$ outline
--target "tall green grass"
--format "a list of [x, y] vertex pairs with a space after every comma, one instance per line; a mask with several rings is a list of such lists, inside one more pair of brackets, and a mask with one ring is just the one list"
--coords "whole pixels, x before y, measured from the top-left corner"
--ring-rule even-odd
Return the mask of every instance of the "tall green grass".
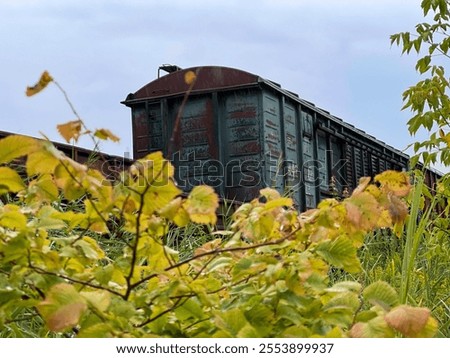
[[[424, 183], [422, 173], [415, 173], [415, 179], [414, 188], [409, 199], [410, 207], [410, 212], [401, 237], [397, 237], [392, 230], [382, 229], [367, 235], [364, 245], [359, 251], [359, 255], [362, 266], [362, 272], [356, 276], [333, 270], [330, 273], [330, 280], [334, 282], [351, 278], [357, 279], [365, 286], [380, 280], [386, 281], [399, 291], [400, 303], [428, 307], [439, 323], [438, 336], [450, 338], [450, 220], [435, 209], [441, 198], [437, 195], [432, 195]], [[423, 206], [426, 198], [428, 204]]]

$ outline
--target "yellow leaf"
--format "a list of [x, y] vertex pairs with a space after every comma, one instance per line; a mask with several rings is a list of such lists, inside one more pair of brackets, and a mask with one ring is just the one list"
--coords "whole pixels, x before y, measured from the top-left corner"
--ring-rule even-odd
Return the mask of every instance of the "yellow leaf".
[[260, 190], [260, 194], [261, 196], [266, 198], [267, 200], [268, 201], [278, 199], [281, 197], [281, 194], [276, 190], [272, 188], [265, 188]]
[[120, 138], [114, 135], [110, 130], [106, 129], [97, 129], [93, 135], [103, 140], [107, 140], [109, 139], [113, 141], [114, 142], [119, 142], [120, 140]]
[[222, 239], [215, 239], [211, 241], [209, 241], [196, 249], [194, 253], [195, 256], [204, 254], [209, 252], [213, 252], [215, 250], [220, 248], [222, 244]]
[[41, 143], [36, 139], [29, 137], [18, 135], [11, 135], [7, 137], [0, 140], [0, 163], [8, 163], [13, 160], [20, 157], [31, 154], [36, 151], [41, 147]]
[[399, 223], [403, 222], [408, 214], [408, 208], [407, 206], [401, 199], [394, 195], [388, 195], [389, 205], [388, 210], [394, 224], [395, 223]]
[[151, 183], [152, 185], [163, 186], [167, 184], [170, 178], [172, 178], [174, 174], [174, 168], [172, 164], [164, 158], [161, 151], [157, 151], [149, 154], [143, 158], [135, 162], [130, 168], [130, 173], [135, 176], [139, 177], [145, 180], [138, 180], [138, 184], [141, 189], [145, 190], [146, 183]]
[[27, 223], [27, 219], [25, 215], [21, 212], [18, 206], [11, 204], [0, 207], [0, 226], [8, 228], [15, 230], [20, 229], [24, 229]]
[[43, 90], [49, 83], [53, 81], [53, 79], [47, 71], [44, 71], [41, 76], [38, 82], [33, 86], [32, 87], [28, 86], [26, 90], [26, 94], [27, 96], [31, 96], [36, 94]]
[[24, 189], [25, 186], [21, 178], [18, 173], [14, 170], [8, 167], [0, 167], [0, 195], [5, 193], [12, 192], [17, 192]]
[[105, 254], [98, 244], [97, 241], [87, 236], [83, 236], [81, 240], [77, 240], [74, 244], [75, 247], [79, 247], [82, 251], [85, 257], [90, 259], [97, 260], [101, 259], [105, 257]]
[[192, 85], [196, 80], [197, 76], [196, 75], [193, 71], [187, 71], [184, 76], [185, 83], [188, 85]]
[[52, 202], [58, 198], [59, 191], [53, 178], [50, 174], [44, 174], [38, 178], [40, 179], [30, 181], [28, 193], [30, 197], [27, 194], [27, 201], [31, 204], [38, 204], [44, 202]]
[[74, 120], [76, 121], [71, 121], [63, 124], [57, 125], [57, 128], [62, 137], [70, 144], [70, 140], [75, 139], [73, 140], [77, 141], [81, 133], [82, 127], [82, 121], [80, 120]]
[[37, 309], [45, 321], [47, 326], [51, 331], [60, 332], [77, 325], [83, 313], [86, 311], [87, 307], [86, 301], [73, 286], [65, 283], [61, 283], [53, 286], [46, 294], [46, 299], [37, 305]]
[[172, 180], [168, 179], [166, 184], [160, 185], [152, 185], [147, 191], [144, 196], [144, 205], [142, 209], [142, 212], [148, 215], [152, 215], [155, 211], [159, 211], [173, 200], [176, 196], [181, 194], [181, 190], [176, 187]]
[[59, 163], [59, 161], [53, 154], [46, 150], [39, 150], [28, 155], [26, 164], [26, 168], [28, 176], [32, 176], [38, 174], [49, 174], [53, 173], [56, 167]]
[[111, 302], [111, 296], [109, 292], [103, 291], [91, 291], [87, 292], [83, 292], [79, 293], [87, 300], [87, 302], [100, 312], [105, 312], [108, 308]]
[[203, 224], [215, 224], [217, 220], [216, 211], [219, 205], [219, 201], [218, 196], [215, 192], [213, 188], [205, 185], [199, 185], [201, 186], [194, 187], [187, 199], [184, 205], [184, 207], [193, 222]]
[[185, 209], [182, 207], [183, 202], [181, 197], [177, 197], [171, 201], [171, 202], [161, 209], [160, 214], [161, 216], [170, 220], [174, 222], [178, 226], [183, 227], [189, 223], [189, 216]]
[[450, 146], [450, 133], [447, 133], [443, 138], [446, 143], [449, 148]]
[[379, 182], [382, 188], [387, 189], [387, 191], [390, 191], [397, 196], [401, 197], [406, 196], [409, 192], [411, 188], [409, 177], [408, 173], [404, 172], [400, 172], [391, 170], [389, 170], [375, 176], [375, 181]]
[[[78, 169], [71, 167], [66, 161], [66, 163], [58, 165], [55, 170], [55, 181], [58, 187], [62, 189], [64, 193], [66, 199], [71, 200], [75, 200], [79, 198], [87, 192], [81, 185], [79, 181], [83, 179], [82, 176], [82, 172], [76, 170]], [[77, 181], [74, 180], [76, 177]]]
[[368, 193], [364, 192], [360, 192], [360, 193], [356, 195], [354, 194], [344, 202], [347, 213], [347, 218], [357, 229], [364, 230], [369, 230], [374, 229], [379, 219], [381, 214], [381, 210], [378, 203], [374, 197]]

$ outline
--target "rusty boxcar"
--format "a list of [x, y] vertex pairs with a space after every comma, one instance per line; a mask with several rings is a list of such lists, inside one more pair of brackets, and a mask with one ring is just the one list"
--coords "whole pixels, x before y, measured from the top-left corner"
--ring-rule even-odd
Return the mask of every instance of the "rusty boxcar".
[[[177, 184], [187, 192], [195, 185], [203, 183], [213, 186], [222, 197], [242, 201], [254, 198], [262, 187], [271, 186], [282, 192], [289, 191], [300, 209], [314, 208], [322, 198], [342, 195], [356, 187], [359, 177], [371, 176], [388, 169], [407, 170], [409, 156], [382, 142], [285, 89], [277, 83], [238, 69], [214, 66], [204, 66], [181, 70], [177, 66], [174, 71], [149, 83], [134, 93], [129, 94], [123, 104], [131, 108], [134, 151], [134, 159], [140, 158], [150, 152], [160, 150], [175, 164]], [[190, 70], [196, 74], [196, 81], [191, 89], [184, 77]]]

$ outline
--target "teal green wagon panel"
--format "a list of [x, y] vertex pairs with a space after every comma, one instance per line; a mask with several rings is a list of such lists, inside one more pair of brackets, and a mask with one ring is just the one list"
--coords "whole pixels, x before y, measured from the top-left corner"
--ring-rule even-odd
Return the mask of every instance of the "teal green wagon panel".
[[284, 139], [285, 167], [284, 178], [285, 176], [285, 189], [294, 200], [295, 204], [299, 207], [301, 204], [301, 194], [300, 190], [301, 182], [301, 169], [299, 161], [299, 145], [298, 141], [299, 135], [297, 115], [297, 105], [285, 101], [283, 108]]
[[265, 185], [275, 188], [281, 191], [284, 189], [283, 176], [283, 163], [284, 155], [281, 143], [281, 134], [282, 134], [280, 110], [280, 98], [268, 92], [263, 91], [262, 98], [263, 121], [264, 139], [264, 173]]

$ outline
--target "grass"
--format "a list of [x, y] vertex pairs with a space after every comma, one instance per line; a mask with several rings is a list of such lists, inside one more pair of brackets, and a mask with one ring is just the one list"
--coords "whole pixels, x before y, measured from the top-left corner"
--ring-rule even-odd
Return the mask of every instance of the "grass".
[[385, 229], [376, 231], [366, 236], [364, 245], [359, 251], [359, 255], [362, 266], [362, 272], [355, 276], [340, 271], [330, 270], [330, 276], [331, 282], [352, 279], [359, 280], [364, 287], [374, 282], [381, 280], [385, 281], [398, 290], [400, 297], [400, 302], [411, 305], [428, 307], [439, 325], [438, 337], [450, 338], [450, 247], [449, 222], [448, 218], [439, 216], [434, 209], [438, 201], [437, 196], [427, 195], [430, 200], [427, 210], [421, 210], [422, 194], [427, 192], [422, 180], [419, 178], [415, 185], [415, 189], [411, 198], [410, 216], [406, 223], [403, 236], [399, 238], [390, 230]]

